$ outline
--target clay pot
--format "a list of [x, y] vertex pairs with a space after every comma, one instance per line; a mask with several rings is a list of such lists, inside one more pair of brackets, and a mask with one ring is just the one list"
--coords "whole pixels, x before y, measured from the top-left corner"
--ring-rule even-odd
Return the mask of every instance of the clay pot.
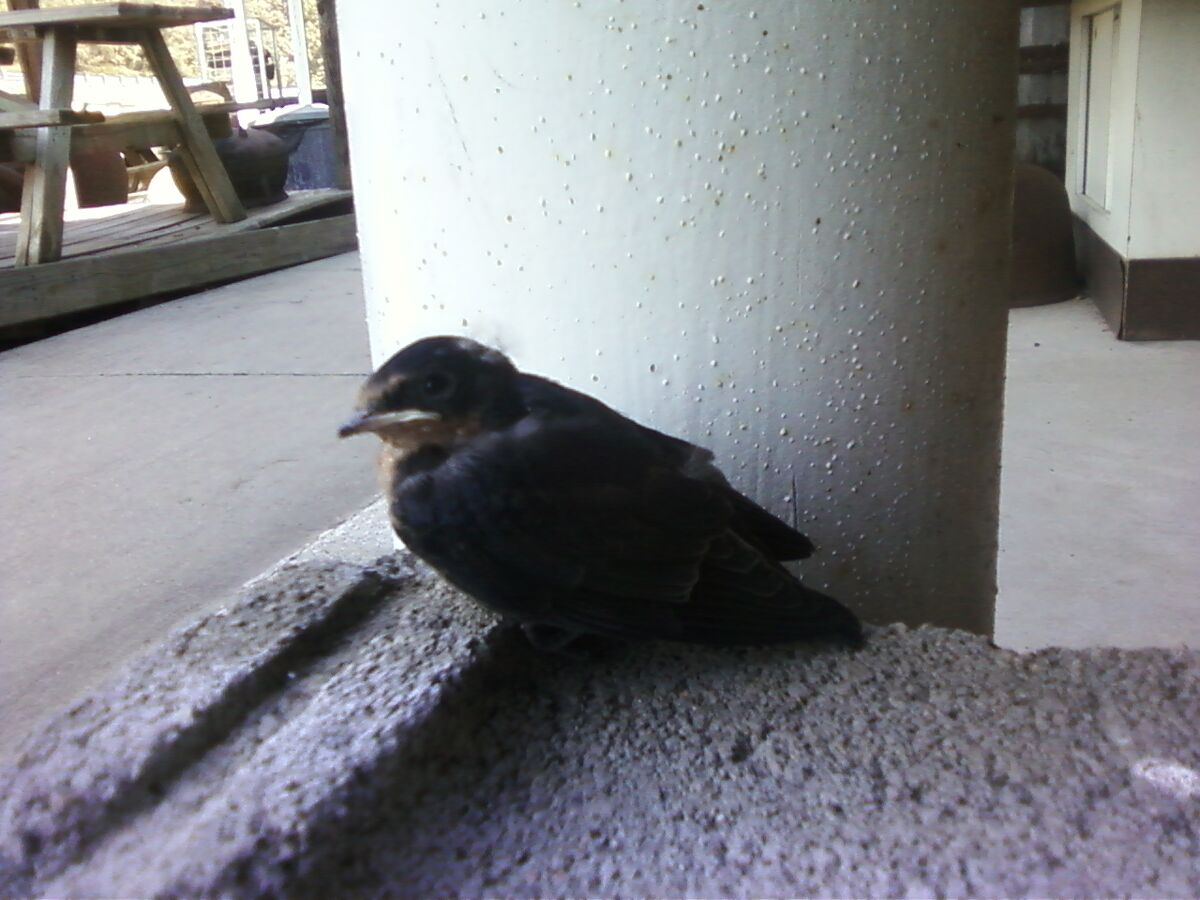
[[21, 207], [21, 199], [24, 179], [23, 168], [20, 164], [6, 163], [0, 165], [0, 212], [19, 212]]
[[[73, 152], [70, 163], [78, 206], [84, 208], [123, 204], [128, 201], [128, 182], [126, 166], [121, 155], [111, 151]], [[24, 165], [16, 163], [0, 164], [0, 212], [20, 212], [24, 177]]]
[[128, 183], [127, 168], [121, 154], [112, 150], [72, 151], [70, 164], [74, 179], [77, 200], [79, 208], [87, 208], [123, 204], [128, 201]]

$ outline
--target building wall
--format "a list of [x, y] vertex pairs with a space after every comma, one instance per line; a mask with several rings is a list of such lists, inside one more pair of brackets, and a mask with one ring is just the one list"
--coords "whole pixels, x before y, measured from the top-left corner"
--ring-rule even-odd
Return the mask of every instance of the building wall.
[[1200, 2], [1196, 0], [1144, 0], [1137, 63], [1136, 131], [1133, 141], [1129, 225], [1128, 258], [1140, 259], [1200, 257]]
[[[1066, 183], [1074, 214], [1115, 251], [1123, 256], [1128, 254], [1131, 177], [1136, 111], [1136, 90], [1143, 0], [1076, 0], [1071, 9], [1071, 25]], [[1112, 88], [1110, 100], [1108, 168], [1110, 172], [1108, 198], [1103, 205], [1083, 193], [1084, 165], [1083, 147], [1087, 114], [1087, 17], [1115, 6], [1120, 6], [1120, 25], [1113, 57]]]
[[[1078, 0], [1072, 5], [1067, 164], [1067, 185], [1074, 213], [1101, 239], [1125, 259], [1161, 259], [1200, 256], [1200, 2], [1190, 0]], [[1114, 6], [1120, 6], [1120, 23], [1113, 68], [1109, 136], [1109, 197], [1103, 206], [1083, 193], [1083, 139], [1087, 113], [1086, 76], [1087, 52], [1086, 17]]]
[[[1078, 224], [1077, 237], [1088, 292], [1119, 338], [1135, 340], [1200, 339], [1200, 136], [1200, 2], [1188, 0], [1075, 0], [1071, 8], [1067, 189]], [[1113, 38], [1111, 86], [1088, 92], [1089, 17], [1111, 9], [1119, 10], [1119, 24]], [[1107, 116], [1108, 148], [1091, 143], [1092, 163], [1086, 162], [1087, 133]], [[1097, 189], [1095, 174], [1107, 164], [1107, 191]], [[1103, 96], [1110, 94], [1106, 111]]]

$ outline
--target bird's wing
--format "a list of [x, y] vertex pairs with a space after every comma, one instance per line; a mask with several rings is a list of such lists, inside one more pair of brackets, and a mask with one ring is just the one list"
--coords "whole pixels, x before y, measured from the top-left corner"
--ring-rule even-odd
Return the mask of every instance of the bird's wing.
[[526, 402], [535, 409], [544, 410], [553, 415], [586, 415], [619, 423], [621, 428], [634, 429], [651, 445], [662, 463], [686, 477], [719, 486], [721, 498], [730, 506], [733, 516], [732, 525], [741, 536], [755, 544], [767, 555], [776, 560], [797, 560], [809, 558], [815, 549], [809, 538], [733, 488], [714, 462], [712, 452], [694, 444], [629, 420], [594, 398], [537, 376], [522, 374], [522, 387]]
[[729, 513], [710, 486], [683, 478], [654, 463], [642, 447], [604, 428], [547, 426], [495, 439], [442, 467], [437, 474], [439, 506], [458, 509], [459, 526], [478, 531], [472, 545], [511, 567], [527, 585], [672, 604], [687, 603], [712, 539], [726, 528]]
[[663, 464], [655, 449], [638, 431], [587, 415], [562, 422], [532, 420], [509, 432], [487, 437], [428, 476], [424, 507], [432, 518], [423, 529], [410, 510], [405, 513], [424, 554], [453, 581], [486, 602], [521, 617], [602, 633], [715, 641], [782, 640], [822, 631], [831, 605], [845, 612], [833, 601], [803, 587], [736, 530], [736, 514], [722, 485], [688, 477]]

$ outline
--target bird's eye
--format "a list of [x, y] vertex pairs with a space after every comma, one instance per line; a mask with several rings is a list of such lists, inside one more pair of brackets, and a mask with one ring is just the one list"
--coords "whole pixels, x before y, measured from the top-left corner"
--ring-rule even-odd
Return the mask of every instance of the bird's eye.
[[423, 382], [423, 389], [426, 395], [431, 397], [435, 397], [443, 395], [448, 392], [452, 385], [450, 377], [443, 373], [435, 372], [428, 375]]

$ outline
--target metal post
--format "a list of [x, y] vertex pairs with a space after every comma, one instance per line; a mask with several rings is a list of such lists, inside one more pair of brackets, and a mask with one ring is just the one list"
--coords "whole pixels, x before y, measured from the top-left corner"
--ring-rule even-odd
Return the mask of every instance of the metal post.
[[288, 15], [296, 78], [299, 93], [298, 97], [300, 105], [308, 105], [312, 103], [312, 91], [308, 52], [308, 46], [303, 9], [301, 0], [287, 0]]
[[[230, 38], [233, 98], [239, 102], [250, 102], [260, 99], [250, 54], [246, 23], [246, 18], [243, 0], [225, 0], [225, 6], [234, 11], [234, 18], [228, 22]], [[243, 118], [245, 113], [239, 113], [239, 118]]]

